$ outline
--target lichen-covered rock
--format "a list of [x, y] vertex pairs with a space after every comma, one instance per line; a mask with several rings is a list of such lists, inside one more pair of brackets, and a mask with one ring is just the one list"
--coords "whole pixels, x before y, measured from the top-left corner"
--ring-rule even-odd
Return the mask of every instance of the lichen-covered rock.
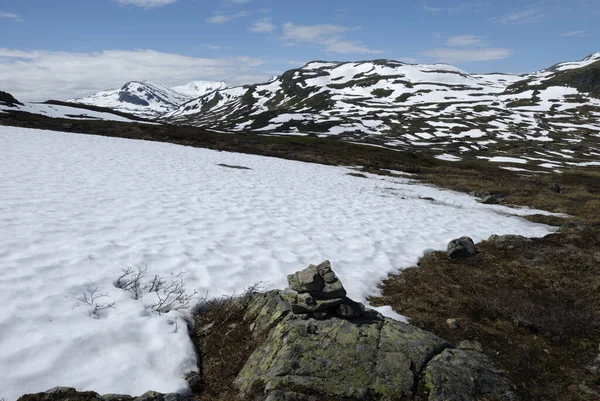
[[447, 250], [447, 254], [450, 259], [465, 257], [471, 257], [476, 255], [477, 251], [474, 243], [472, 239], [468, 237], [464, 236], [453, 240], [448, 243]]
[[430, 361], [424, 373], [424, 384], [429, 393], [429, 401], [475, 401], [484, 396], [491, 396], [501, 400], [512, 401], [516, 399], [511, 383], [503, 376], [504, 371], [497, 370], [488, 358], [483, 354], [474, 350], [446, 349]]
[[315, 298], [320, 299], [328, 299], [345, 298], [346, 292], [341, 282], [332, 270], [330, 262], [327, 260], [318, 265], [311, 265], [306, 269], [300, 271], [288, 276], [288, 282], [291, 289], [299, 293], [308, 293]]
[[532, 240], [525, 237], [518, 235], [505, 235], [499, 236], [494, 234], [489, 237], [487, 241], [488, 243], [493, 245], [498, 248], [503, 249], [511, 249], [519, 243], [529, 242]]
[[[243, 396], [248, 396], [259, 387], [263, 389], [268, 400], [305, 400], [299, 396], [321, 394], [325, 390], [330, 396], [364, 399], [368, 397], [398, 399], [411, 396], [418, 374], [432, 357], [450, 345], [432, 334], [403, 323], [388, 319], [356, 317], [352, 320], [335, 317], [319, 320], [307, 316], [288, 313], [274, 325], [260, 316], [259, 308], [251, 305], [249, 309], [254, 311], [260, 323], [255, 326], [257, 330], [266, 331], [265, 324], [271, 327], [265, 341], [250, 357], [234, 382]], [[256, 300], [263, 305], [281, 303], [286, 303], [276, 291], [269, 294], [275, 301]], [[247, 315], [251, 320], [254, 315]]]

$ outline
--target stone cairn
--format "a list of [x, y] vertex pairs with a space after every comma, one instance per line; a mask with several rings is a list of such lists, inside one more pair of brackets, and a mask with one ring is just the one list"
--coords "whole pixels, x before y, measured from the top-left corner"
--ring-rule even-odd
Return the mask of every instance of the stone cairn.
[[346, 296], [346, 291], [341, 282], [331, 268], [331, 263], [327, 260], [318, 265], [309, 265], [309, 267], [288, 276], [288, 287], [281, 294], [282, 298], [289, 303], [294, 314], [303, 315], [308, 315], [320, 320], [332, 317], [338, 317], [346, 319], [364, 318], [369, 319], [383, 319], [382, 315], [374, 310], [365, 308], [363, 304], [354, 301]]

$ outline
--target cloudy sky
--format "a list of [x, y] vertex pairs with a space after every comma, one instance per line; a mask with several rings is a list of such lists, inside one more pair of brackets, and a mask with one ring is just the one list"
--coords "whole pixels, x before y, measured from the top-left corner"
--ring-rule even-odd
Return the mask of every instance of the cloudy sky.
[[233, 85], [258, 82], [315, 59], [345, 61], [383, 58], [415, 63], [450, 63], [470, 72], [499, 72], [522, 73], [542, 69], [561, 61], [578, 60], [600, 49], [600, 0], [485, 1], [435, 0], [426, 1], [392, 0], [126, 0], [0, 0], [0, 90], [8, 91], [23, 100], [68, 99], [119, 86], [130, 80], [150, 80], [169, 85], [179, 85], [194, 80], [224, 80]]

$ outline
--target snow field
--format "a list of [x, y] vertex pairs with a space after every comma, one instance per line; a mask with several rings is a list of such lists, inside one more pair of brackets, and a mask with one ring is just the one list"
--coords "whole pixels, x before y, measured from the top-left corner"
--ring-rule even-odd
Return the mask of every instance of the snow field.
[[[361, 302], [376, 291], [376, 284], [389, 273], [415, 264], [426, 249], [443, 249], [450, 239], [469, 234], [477, 242], [493, 234], [547, 235], [552, 229], [514, 216], [540, 212], [478, 203], [470, 196], [415, 183], [407, 179], [373, 176], [362, 178], [348, 176], [349, 169], [256, 156], [191, 148], [169, 144], [4, 127], [0, 127], [0, 305], [0, 369], [3, 373], [0, 395], [12, 401], [24, 393], [41, 391], [59, 385], [107, 393], [140, 394], [150, 389], [162, 392], [185, 391], [184, 373], [195, 368], [196, 358], [184, 326], [185, 313], [174, 311], [160, 315], [151, 309], [157, 298], [151, 293], [138, 300], [113, 284], [125, 266], [147, 266], [149, 277], [157, 273], [169, 281], [181, 272], [189, 290], [211, 297], [239, 293], [260, 280], [269, 288], [285, 288], [287, 274], [329, 258], [351, 297]], [[115, 305], [96, 313], [83, 299], [96, 289], [107, 296], [96, 301]], [[250, 167], [251, 171], [224, 167], [219, 164]]]

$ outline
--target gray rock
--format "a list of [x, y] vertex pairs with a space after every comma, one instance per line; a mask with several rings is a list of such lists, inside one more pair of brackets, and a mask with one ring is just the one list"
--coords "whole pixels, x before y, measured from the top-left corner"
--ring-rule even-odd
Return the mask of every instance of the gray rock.
[[517, 244], [525, 242], [531, 242], [531, 239], [518, 235], [505, 235], [499, 236], [495, 234], [490, 236], [487, 240], [488, 243], [493, 245], [498, 248], [503, 249], [513, 249]]
[[[291, 313], [286, 315], [268, 330], [258, 326], [269, 322], [260, 317], [264, 310], [251, 305], [245, 319], [263, 322], [256, 326], [256, 331], [267, 332], [266, 339], [252, 354], [235, 380], [235, 385], [240, 391], [242, 396], [248, 396], [258, 388], [274, 400], [285, 400], [284, 396], [296, 397], [323, 394], [324, 388], [332, 397], [349, 397], [357, 399], [374, 398], [400, 399], [411, 396], [419, 374], [431, 358], [449, 346], [447, 342], [427, 332], [406, 324], [388, 319], [373, 319], [357, 317], [352, 320], [322, 315], [323, 321]], [[364, 309], [364, 314], [380, 315], [346, 298], [344, 313], [357, 313], [358, 305]], [[272, 297], [285, 304], [285, 300], [273, 292]], [[256, 297], [262, 305], [270, 303]], [[307, 398], [288, 398], [292, 400], [304, 400]]]
[[332, 270], [331, 265], [329, 261], [325, 261], [316, 266], [312, 265], [305, 269], [288, 276], [288, 283], [291, 289], [299, 293], [308, 293], [316, 299], [325, 298], [329, 299], [342, 298], [346, 296], [346, 292], [341, 282]]
[[498, 199], [493, 195], [490, 195], [483, 197], [479, 202], [483, 204], [491, 204], [489, 205], [497, 204], [499, 203]]
[[460, 326], [458, 320], [459, 319], [451, 318], [450, 318], [446, 320], [447, 327], [448, 326], [451, 330], [455, 330], [459, 328]]
[[512, 401], [516, 399], [512, 385], [504, 376], [504, 372], [496, 369], [489, 359], [479, 351], [447, 349], [432, 359], [425, 370], [425, 385], [429, 392], [429, 401], [474, 401], [486, 396], [496, 397], [501, 400]]
[[311, 265], [306, 269], [302, 270], [288, 276], [288, 282], [291, 289], [300, 293], [304, 292], [313, 293], [318, 293], [321, 291], [325, 284], [318, 271], [316, 266]]
[[448, 243], [447, 250], [448, 257], [451, 259], [458, 258], [469, 257], [476, 256], [477, 252], [475, 245], [472, 239], [468, 237], [464, 236], [453, 240]]

